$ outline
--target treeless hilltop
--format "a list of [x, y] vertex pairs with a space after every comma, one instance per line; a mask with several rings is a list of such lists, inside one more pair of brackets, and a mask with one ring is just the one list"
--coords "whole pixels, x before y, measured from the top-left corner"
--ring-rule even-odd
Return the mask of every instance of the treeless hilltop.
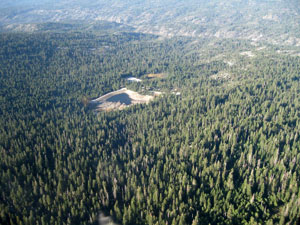
[[122, 89], [112, 92], [111, 92], [91, 101], [90, 100], [90, 104], [94, 104], [96, 109], [96, 111], [104, 111], [121, 110], [132, 105], [136, 104], [140, 104], [147, 103], [154, 98], [154, 96], [146, 95], [142, 95], [136, 92], [129, 90], [126, 88], [122, 88]]

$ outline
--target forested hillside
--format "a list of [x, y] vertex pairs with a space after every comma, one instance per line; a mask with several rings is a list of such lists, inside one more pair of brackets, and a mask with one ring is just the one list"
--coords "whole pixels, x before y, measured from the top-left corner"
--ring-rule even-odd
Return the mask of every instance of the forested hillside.
[[[4, 33], [0, 35], [0, 208], [0, 224], [96, 224], [100, 212], [110, 215], [121, 224], [295, 224], [300, 215], [300, 139], [299, 135], [300, 89], [300, 58], [297, 54], [298, 49], [283, 49], [270, 45], [253, 46], [248, 41], [180, 38], [164, 39], [155, 36], [124, 32], [104, 33], [92, 33], [71, 32], [19, 33]], [[161, 90], [164, 94], [147, 105], [136, 105], [121, 111], [95, 113], [86, 103], [91, 99], [125, 86], [138, 91]], [[128, 83], [123, 77], [128, 75], [143, 78], [143, 83]], [[166, 73], [165, 78], [145, 79], [147, 73]]]
[[206, 38], [236, 38], [256, 41], [265, 41], [274, 44], [282, 44], [294, 46], [300, 46], [300, 35], [299, 30], [300, 13], [299, 8], [300, 4], [299, 0], [212, 0], [208, 1], [204, 0], [166, 0], [162, 1], [158, 0], [149, 0], [145, 1], [137, 0], [115, 0], [111, 1], [103, 0], [44, 0], [42, 1], [32, 0], [14, 1], [0, 5], [0, 30], [9, 31], [39, 31], [40, 29], [37, 23], [54, 22], [83, 22], [91, 24], [101, 21], [109, 21], [132, 27], [137, 32], [149, 33], [159, 35], [166, 37], [183, 36]]

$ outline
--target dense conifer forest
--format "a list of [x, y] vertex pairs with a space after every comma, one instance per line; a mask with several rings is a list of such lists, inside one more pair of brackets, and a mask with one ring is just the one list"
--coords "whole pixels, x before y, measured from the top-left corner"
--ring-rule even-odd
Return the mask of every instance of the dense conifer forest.
[[[300, 57], [287, 54], [280, 48], [266, 43], [255, 47], [250, 41], [198, 39], [180, 37], [163, 39], [158, 36], [126, 32], [51, 32], [34, 33], [0, 33], [0, 224], [96, 224], [100, 212], [110, 215], [118, 224], [194, 224], [295, 224], [300, 215], [300, 119]], [[95, 113], [87, 101], [125, 86], [140, 93], [158, 89], [164, 94], [147, 104], [136, 105], [121, 111]], [[145, 75], [151, 73], [165, 73], [165, 78], [146, 79]], [[144, 79], [139, 83], [130, 83], [123, 78], [128, 75]]]

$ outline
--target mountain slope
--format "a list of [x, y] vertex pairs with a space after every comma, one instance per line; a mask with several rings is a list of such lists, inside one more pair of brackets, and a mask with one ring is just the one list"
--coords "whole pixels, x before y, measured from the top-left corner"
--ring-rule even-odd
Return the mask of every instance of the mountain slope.
[[3, 15], [0, 19], [0, 24], [5, 25], [16, 23], [56, 22], [71, 21], [84, 21], [89, 22], [101, 20], [122, 23], [133, 27], [139, 32], [158, 34], [164, 36], [174, 36], [178, 35], [182, 36], [205, 37], [230, 38], [235, 38], [246, 39], [256, 41], [266, 41], [277, 44], [300, 45], [299, 22], [300, 21], [298, 1], [294, 0], [283, 0], [267, 1], [249, 0], [245, 1], [237, 0], [223, 1], [219, 0], [209, 1], [198, 1], [194, 0], [182, 1], [163, 1], [151, 0], [146, 2], [137, 0], [133, 1], [120, 1], [116, 0], [111, 2], [100, 0], [95, 2], [85, 1], [75, 1], [67, 0], [51, 6], [46, 4], [34, 7], [21, 11], [14, 11]]

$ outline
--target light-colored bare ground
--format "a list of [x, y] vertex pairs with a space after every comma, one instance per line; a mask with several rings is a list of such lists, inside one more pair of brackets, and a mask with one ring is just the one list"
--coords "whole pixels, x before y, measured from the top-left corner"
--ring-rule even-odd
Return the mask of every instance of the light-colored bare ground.
[[142, 80], [135, 77], [128, 77], [127, 79], [128, 81], [137, 82], [142, 82]]
[[155, 97], [159, 96], [163, 94], [163, 92], [158, 91], [154, 91], [152, 92], [154, 96]]
[[250, 51], [243, 51], [245, 52], [241, 52], [240, 55], [245, 56], [251, 57], [249, 58], [255, 57], [255, 54]]
[[167, 75], [164, 73], [155, 73], [157, 74], [150, 73], [152, 74], [148, 74], [147, 77], [150, 78], [163, 78]]
[[[142, 104], [147, 103], [152, 100], [155, 96], [146, 95], [142, 95], [136, 92], [129, 90], [126, 88], [122, 88], [122, 89], [112, 92], [109, 93], [91, 101], [90, 100], [90, 104], [94, 104], [96, 109], [96, 111], [104, 111], [121, 110], [129, 106], [137, 104]], [[118, 100], [118, 97], [120, 97], [120, 100]]]
[[115, 223], [114, 223], [111, 217], [110, 216], [106, 216], [102, 213], [100, 213], [98, 220], [98, 224], [101, 225], [119, 225]]

